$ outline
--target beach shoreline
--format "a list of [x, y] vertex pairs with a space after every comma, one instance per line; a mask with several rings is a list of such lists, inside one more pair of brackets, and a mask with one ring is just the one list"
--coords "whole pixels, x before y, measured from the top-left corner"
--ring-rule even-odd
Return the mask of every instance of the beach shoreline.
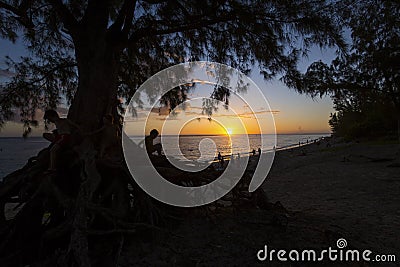
[[[231, 207], [228, 201], [220, 200], [220, 208], [209, 210], [206, 206], [192, 210], [184, 220], [165, 228], [162, 232], [155, 231], [151, 228], [139, 231], [138, 235], [130, 235], [121, 253], [120, 266], [145, 265], [220, 265], [266, 265], [257, 259], [256, 253], [266, 245], [272, 249], [311, 249], [320, 250], [335, 246], [338, 239], [345, 238], [350, 248], [362, 250], [368, 249], [377, 254], [395, 254], [399, 259], [400, 243], [399, 238], [400, 212], [399, 206], [400, 200], [400, 177], [397, 165], [399, 154], [399, 144], [350, 143], [340, 142], [330, 137], [317, 142], [276, 152], [274, 163], [268, 176], [261, 187], [274, 207], [279, 203], [280, 210], [264, 210], [251, 207]], [[286, 263], [275, 261], [268, 262], [268, 266], [292, 266], [290, 262]], [[323, 262], [329, 266], [343, 266], [340, 262]], [[258, 155], [249, 157], [250, 163], [256, 163]], [[395, 263], [385, 263], [385, 266], [399, 266]], [[348, 266], [365, 266], [358, 262]], [[9, 212], [15, 214], [11, 204]]]
[[[253, 265], [266, 265], [257, 259], [256, 253], [266, 245], [271, 249], [314, 249], [318, 251], [329, 247], [336, 248], [336, 241], [341, 238], [346, 240], [349, 248], [361, 250], [370, 250], [375, 254], [394, 254], [399, 258], [400, 244], [398, 238], [400, 221], [399, 202], [400, 179], [397, 167], [390, 167], [397, 159], [397, 147], [392, 144], [340, 143], [331, 138], [326, 138], [318, 144], [314, 143], [284, 151], [278, 151], [270, 173], [262, 186], [271, 203], [282, 203], [284, 216], [288, 223], [276, 223], [279, 213], [250, 208], [233, 209], [225, 208], [214, 211], [211, 216], [204, 208], [197, 211], [198, 215], [190, 216], [183, 222], [168, 230], [167, 236], [143, 245], [136, 242], [125, 248], [121, 266], [142, 265], [158, 263], [182, 265], [193, 264], [201, 266], [214, 265], [222, 266], [229, 265], [244, 266]], [[267, 262], [268, 266], [293, 266], [293, 262], [275, 262]], [[325, 266], [343, 266], [342, 262], [323, 261]], [[367, 266], [362, 262], [351, 262], [345, 266]], [[398, 266], [398, 262], [385, 262], [383, 266]], [[309, 266], [300, 263], [295, 266]], [[256, 160], [256, 156], [251, 157], [251, 161]]]

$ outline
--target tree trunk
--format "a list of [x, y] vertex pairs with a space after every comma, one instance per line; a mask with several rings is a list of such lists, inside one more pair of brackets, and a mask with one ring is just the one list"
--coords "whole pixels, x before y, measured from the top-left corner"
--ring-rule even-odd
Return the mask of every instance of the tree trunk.
[[400, 111], [399, 114], [397, 116], [397, 125], [398, 127], [397, 131], [399, 146], [400, 144]]
[[113, 47], [104, 39], [93, 43], [84, 39], [77, 43], [76, 55], [78, 66], [78, 71], [79, 79], [78, 88], [70, 107], [68, 115], [68, 118], [80, 125], [81, 129], [85, 131], [91, 131], [97, 129], [101, 126], [102, 117], [108, 113], [113, 114], [116, 107], [117, 89], [117, 53]]

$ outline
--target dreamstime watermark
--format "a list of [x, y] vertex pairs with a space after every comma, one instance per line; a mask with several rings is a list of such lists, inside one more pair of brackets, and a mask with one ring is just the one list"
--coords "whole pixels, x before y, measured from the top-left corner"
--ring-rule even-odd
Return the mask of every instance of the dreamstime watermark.
[[318, 251], [312, 249], [300, 250], [292, 250], [288, 251], [283, 249], [278, 250], [274, 249], [269, 250], [266, 244], [263, 249], [259, 250], [257, 254], [258, 261], [269, 261], [271, 262], [275, 260], [282, 261], [282, 262], [289, 261], [297, 262], [302, 261], [312, 262], [323, 261], [343, 261], [348, 262], [352, 261], [381, 262], [396, 262], [396, 256], [393, 254], [375, 254], [375, 256], [371, 250], [366, 250], [360, 251], [356, 249], [345, 249], [347, 246], [347, 241], [343, 238], [339, 238], [336, 243], [337, 248], [327, 247], [329, 248]]
[[[252, 192], [260, 186], [266, 177], [270, 169], [274, 158], [276, 143], [276, 135], [274, 119], [269, 105], [264, 95], [255, 83], [248, 77], [238, 70], [219, 63], [199, 61], [180, 64], [164, 69], [150, 78], [140, 86], [133, 96], [125, 113], [122, 140], [125, 159], [130, 172], [138, 185], [152, 197], [167, 204], [184, 207], [193, 207], [207, 204], [219, 199], [232, 190], [242, 177], [246, 169], [248, 157], [242, 157], [240, 166], [234, 164], [230, 161], [220, 176], [209, 184], [193, 187], [180, 186], [167, 181], [154, 167], [147, 152], [130, 138], [129, 129], [129, 123], [139, 116], [143, 123], [134, 125], [136, 132], [140, 131], [140, 138], [144, 139], [146, 135], [146, 123], [154, 110], [161, 110], [160, 104], [164, 96], [180, 86], [196, 85], [200, 92], [203, 88], [224, 88], [226, 94], [232, 96], [241, 101], [241, 106], [246, 108], [246, 116], [253, 119], [252, 126], [258, 128], [260, 145], [263, 149], [249, 185], [249, 191]], [[203, 151], [210, 147], [216, 148], [216, 145], [212, 146], [213, 139], [206, 138], [199, 143], [200, 158], [196, 161], [186, 161], [181, 159], [185, 157], [179, 148], [179, 141], [180, 131], [188, 122], [205, 117], [209, 117], [187, 112], [184, 120], [177, 120], [170, 115], [164, 120], [161, 132], [161, 142], [164, 154], [170, 163], [179, 169], [188, 172], [188, 176], [194, 172], [198, 172], [205, 169]], [[210, 95], [196, 96], [175, 107], [169, 114], [182, 110], [186, 107], [202, 104], [207, 110], [207, 103], [224, 106], [226, 110], [224, 115], [236, 121], [230, 123], [240, 128], [240, 132], [246, 132], [246, 126], [242, 119], [245, 114], [236, 111], [234, 106], [226, 106], [224, 102], [218, 101]], [[228, 133], [228, 125], [224, 125], [225, 121], [211, 115], [212, 119], [218, 123]], [[237, 155], [241, 152], [232, 140], [231, 155]], [[247, 151], [251, 151], [249, 135], [246, 135], [245, 146]], [[168, 141], [164, 136], [164, 131], [169, 134]], [[178, 151], [178, 159], [171, 151]], [[208, 165], [215, 158], [208, 159]]]

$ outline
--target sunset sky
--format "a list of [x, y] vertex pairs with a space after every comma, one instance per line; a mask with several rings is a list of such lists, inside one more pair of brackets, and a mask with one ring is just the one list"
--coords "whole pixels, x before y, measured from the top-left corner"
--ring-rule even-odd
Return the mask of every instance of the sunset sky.
[[[277, 134], [329, 133], [330, 131], [328, 123], [329, 115], [333, 111], [332, 102], [329, 98], [317, 99], [313, 99], [289, 89], [282, 83], [278, 79], [266, 82], [255, 67], [250, 77], [259, 87], [268, 100], [275, 120]], [[7, 72], [5, 71], [4, 57], [8, 55], [12, 58], [17, 59], [27, 53], [20, 42], [13, 44], [4, 40], [0, 40], [0, 81], [7, 80]], [[194, 120], [187, 124], [182, 129], [181, 134], [201, 134], [214, 133], [221, 134], [225, 131], [217, 122], [211, 122], [206, 119]], [[305, 71], [308, 65], [315, 60], [321, 60], [325, 62], [330, 62], [335, 56], [333, 50], [321, 50], [318, 48], [313, 48], [308, 58], [303, 58], [299, 64], [300, 70]], [[239, 115], [248, 133], [258, 133], [256, 120], [245, 116], [249, 111], [239, 103], [231, 103], [232, 107]], [[234, 134], [243, 133], [243, 129], [239, 129], [238, 123], [224, 113], [223, 109], [220, 109], [213, 119], [218, 120], [230, 131]], [[14, 122], [8, 122], [0, 132], [0, 137], [11, 136], [21, 136], [22, 132], [22, 124]], [[166, 117], [157, 114], [158, 118], [154, 117], [146, 126], [146, 130], [153, 128], [159, 128], [162, 123], [162, 119]], [[40, 136], [44, 130], [42, 122], [38, 128], [33, 130], [33, 136]], [[182, 120], [188, 120], [185, 116], [186, 111], [177, 116]], [[196, 107], [192, 107], [191, 111], [195, 110]]]

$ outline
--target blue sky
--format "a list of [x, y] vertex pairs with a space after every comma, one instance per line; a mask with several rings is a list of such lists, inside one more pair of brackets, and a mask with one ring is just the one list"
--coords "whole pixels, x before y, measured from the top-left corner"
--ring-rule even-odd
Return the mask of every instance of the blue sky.
[[[333, 112], [332, 103], [329, 97], [313, 99], [305, 95], [300, 95], [295, 91], [288, 88], [277, 79], [269, 81], [265, 81], [256, 68], [254, 68], [250, 77], [261, 89], [268, 100], [272, 110], [280, 111], [275, 114], [275, 119], [278, 133], [325, 133], [329, 132], [328, 120], [331, 112]], [[20, 39], [14, 44], [6, 40], [0, 40], [0, 71], [0, 81], [5, 81], [4, 75], [8, 74], [3, 70], [6, 68], [5, 61], [5, 55], [17, 60], [19, 57], [29, 55]], [[310, 51], [308, 58], [302, 58], [299, 64], [300, 71], [305, 71], [310, 63], [319, 60], [329, 63], [335, 56], [334, 49], [321, 49], [317, 47], [312, 47]], [[17, 123], [8, 123], [0, 131], [0, 137], [9, 136], [21, 136], [22, 132], [22, 125]], [[39, 128], [33, 130], [33, 136], [39, 136], [43, 130], [43, 126], [39, 126]]]

